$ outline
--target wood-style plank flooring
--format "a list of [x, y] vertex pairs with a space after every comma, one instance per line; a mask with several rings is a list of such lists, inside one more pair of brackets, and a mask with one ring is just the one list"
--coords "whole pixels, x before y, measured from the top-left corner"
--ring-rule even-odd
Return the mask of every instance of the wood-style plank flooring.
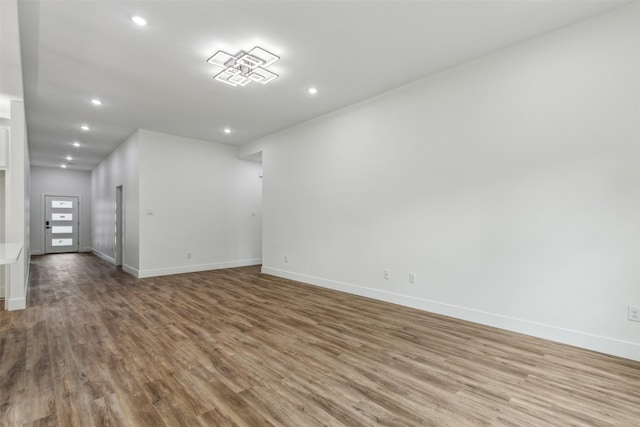
[[258, 266], [137, 280], [88, 253], [33, 257], [28, 310], [0, 313], [0, 425], [113, 426], [317, 426], [507, 425], [511, 426], [572, 425], [640, 426], [640, 363], [583, 350], [538, 339], [260, 274]]

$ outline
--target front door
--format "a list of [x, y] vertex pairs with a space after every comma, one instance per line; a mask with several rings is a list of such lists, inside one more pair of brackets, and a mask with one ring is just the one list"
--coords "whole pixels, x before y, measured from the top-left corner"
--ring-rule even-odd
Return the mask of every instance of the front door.
[[79, 197], [71, 197], [45, 196], [45, 254], [54, 253], [75, 252], [79, 252], [79, 240], [78, 236], [79, 218]]

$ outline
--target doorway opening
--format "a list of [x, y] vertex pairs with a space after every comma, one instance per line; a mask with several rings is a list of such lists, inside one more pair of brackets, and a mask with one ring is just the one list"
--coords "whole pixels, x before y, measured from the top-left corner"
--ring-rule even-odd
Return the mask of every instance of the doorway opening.
[[[6, 192], [5, 187], [5, 171], [0, 169], [0, 243], [6, 243], [5, 232], [5, 214], [6, 210], [5, 195]], [[6, 303], [8, 300], [6, 283], [8, 283], [8, 276], [5, 272], [5, 266], [0, 264], [0, 309], [4, 308]], [[0, 132], [4, 131], [0, 127]]]
[[79, 252], [79, 196], [55, 196], [45, 195], [45, 254], [51, 254], [58, 253]]
[[115, 212], [115, 261], [116, 266], [123, 266], [123, 247], [124, 249], [123, 240], [124, 233], [123, 230], [123, 186], [117, 186], [116, 189]]

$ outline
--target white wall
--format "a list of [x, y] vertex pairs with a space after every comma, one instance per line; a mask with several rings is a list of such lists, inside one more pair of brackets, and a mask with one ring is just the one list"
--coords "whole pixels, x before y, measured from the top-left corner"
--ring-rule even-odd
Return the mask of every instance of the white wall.
[[236, 147], [144, 130], [140, 130], [140, 277], [145, 277], [247, 265], [261, 264], [261, 180], [258, 175], [262, 167], [259, 163], [238, 159]]
[[261, 263], [261, 184], [259, 163], [237, 159], [237, 147], [142, 130], [138, 130], [92, 172], [93, 252], [111, 262], [115, 262], [115, 238], [114, 231], [116, 186], [124, 185], [124, 270], [138, 277], [145, 277], [257, 264]]
[[23, 243], [23, 248], [17, 262], [9, 267], [8, 290], [8, 298], [5, 302], [5, 307], [9, 310], [17, 310], [26, 308], [30, 260], [29, 200], [30, 194], [30, 170], [28, 146], [27, 142], [24, 104], [20, 101], [10, 101], [10, 108], [11, 119], [10, 128], [10, 146], [9, 165], [5, 179], [7, 192], [6, 205], [6, 243]]
[[[6, 197], [5, 174], [5, 170], [0, 168], [0, 243], [6, 242], [6, 238], [5, 234], [6, 230], [5, 218], [6, 214]], [[5, 299], [5, 282], [7, 281], [6, 277], [6, 269], [5, 265], [0, 265], [0, 299]], [[4, 128], [0, 127], [0, 140], [9, 134], [7, 133]]]
[[23, 244], [23, 249], [16, 263], [5, 267], [6, 275], [7, 298], [5, 302], [5, 309], [14, 310], [26, 308], [30, 256], [29, 229], [29, 194], [30, 189], [29, 170], [29, 155], [23, 99], [22, 68], [20, 53], [20, 43], [16, 0], [0, 1], [0, 117], [4, 126], [9, 125], [8, 164], [5, 173], [5, 199], [0, 209], [4, 210], [6, 230], [5, 239], [1, 242], [19, 243]]
[[[640, 323], [627, 321], [627, 304], [640, 305], [640, 129], [640, 44], [638, 3], [532, 40], [343, 110], [256, 141], [239, 150], [242, 156], [262, 150], [264, 177], [263, 272], [385, 300], [640, 360]], [[383, 269], [391, 269], [391, 280], [383, 280]], [[417, 275], [416, 284], [408, 284], [409, 272]]]
[[124, 245], [123, 269], [135, 275], [139, 268], [139, 153], [138, 131], [136, 131], [122, 144], [92, 171], [91, 179], [92, 217], [92, 251], [97, 255], [111, 262], [115, 262], [115, 213], [116, 187], [123, 186], [123, 211]]
[[18, 20], [18, 9], [17, 0], [2, 0], [0, 3], [0, 119], [10, 119], [10, 100], [23, 100], [22, 66], [20, 52], [20, 38]]
[[36, 255], [45, 253], [44, 220], [45, 222], [44, 201], [45, 195], [60, 196], [78, 196], [80, 201], [80, 224], [79, 235], [81, 252], [91, 251], [91, 172], [57, 168], [31, 167], [31, 218], [30, 222], [31, 236], [31, 254]]

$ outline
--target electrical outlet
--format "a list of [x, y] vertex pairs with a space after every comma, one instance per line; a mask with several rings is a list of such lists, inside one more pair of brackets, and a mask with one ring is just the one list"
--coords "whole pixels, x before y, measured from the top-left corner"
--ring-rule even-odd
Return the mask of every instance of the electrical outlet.
[[628, 320], [640, 322], [640, 307], [638, 306], [630, 306], [632, 305], [628, 306]]
[[192, 258], [192, 254], [191, 253], [187, 253], [186, 257], [187, 259], [191, 259]]
[[384, 272], [384, 279], [389, 280], [390, 280], [390, 274], [391, 274], [389, 269], [385, 269]]
[[411, 284], [415, 284], [416, 280], [416, 275], [413, 273], [409, 273], [409, 283]]
[[287, 263], [288, 263], [288, 256], [285, 255], [284, 258], [284, 262]]

